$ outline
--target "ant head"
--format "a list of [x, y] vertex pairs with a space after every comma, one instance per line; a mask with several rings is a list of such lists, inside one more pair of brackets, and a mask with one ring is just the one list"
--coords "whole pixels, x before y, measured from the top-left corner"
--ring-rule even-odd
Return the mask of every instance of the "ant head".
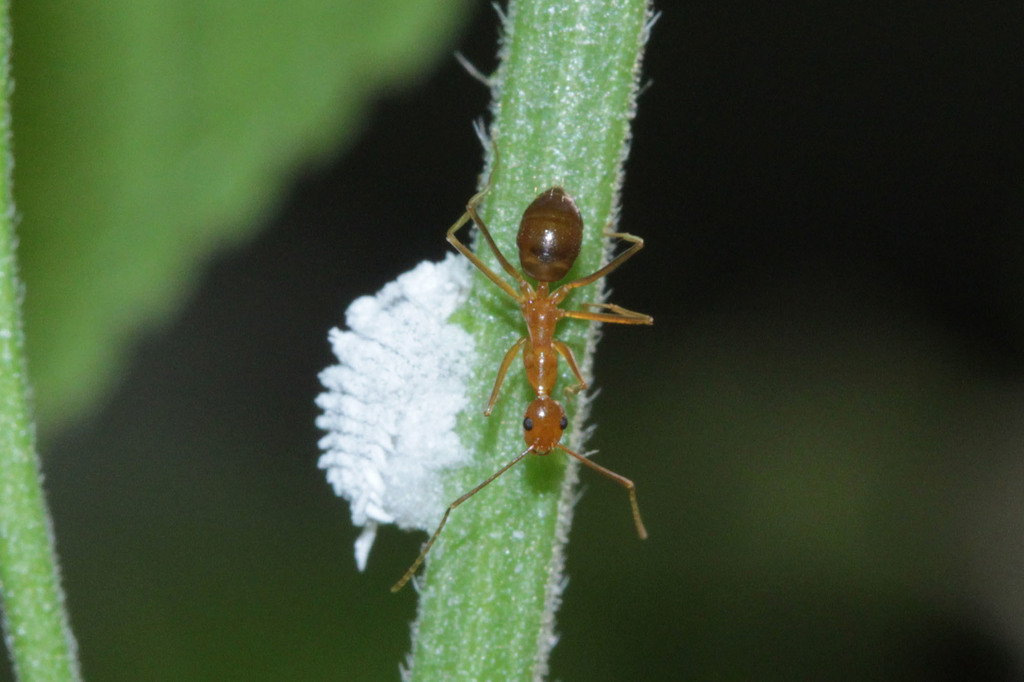
[[573, 265], [580, 252], [583, 226], [582, 218], [572, 198], [560, 187], [553, 187], [539, 195], [524, 212], [517, 238], [521, 267], [526, 274], [540, 282], [550, 283], [563, 279]]
[[546, 454], [557, 446], [568, 423], [564, 410], [558, 402], [548, 397], [539, 397], [530, 404], [526, 412], [523, 423], [524, 439], [536, 454]]

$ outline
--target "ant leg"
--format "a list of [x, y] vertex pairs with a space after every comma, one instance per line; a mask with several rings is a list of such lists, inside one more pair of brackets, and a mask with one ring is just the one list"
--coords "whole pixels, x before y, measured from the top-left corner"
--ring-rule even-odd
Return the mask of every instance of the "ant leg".
[[585, 307], [598, 308], [603, 308], [611, 311], [621, 316], [642, 319], [650, 318], [650, 316], [644, 314], [629, 310], [615, 304], [607, 303], [600, 303], [587, 302], [580, 304]]
[[612, 311], [608, 313], [599, 313], [576, 310], [564, 310], [562, 314], [566, 317], [591, 321], [638, 325], [642, 324], [649, 325], [654, 323], [651, 316], [626, 309], [614, 304], [602, 303], [584, 303], [584, 307], [601, 308]]
[[[513, 267], [511, 263], [506, 259], [494, 241], [487, 227], [477, 212], [477, 208], [483, 196], [490, 188], [490, 183], [481, 192], [471, 198], [467, 205], [466, 212], [473, 220], [484, 237], [503, 269], [521, 284], [526, 283], [521, 273]], [[518, 299], [518, 295], [513, 297]]]
[[566, 386], [565, 391], [566, 396], [575, 395], [587, 388], [588, 384], [583, 377], [571, 349], [563, 342], [552, 339], [553, 344], [558, 352], [566, 361], [578, 382], [577, 386]]
[[402, 589], [422, 563], [430, 549], [440, 534], [447, 521], [449, 513], [496, 479], [534, 450], [532, 445], [524, 451], [484, 481], [465, 494], [460, 497], [448, 506], [437, 529], [425, 545], [417, 558], [398, 582], [390, 588], [392, 593], [397, 592]]
[[527, 341], [527, 337], [521, 337], [509, 350], [504, 357], [498, 371], [494, 387], [487, 406], [484, 412], [484, 416], [490, 416], [498, 398], [500, 388], [505, 378], [507, 372], [522, 345]]
[[[518, 301], [521, 295], [509, 284], [480, 260], [478, 256], [462, 243], [454, 234], [471, 219], [475, 220], [490, 244], [492, 249], [506, 268], [511, 267], [500, 253], [483, 224], [476, 215], [475, 206], [471, 215], [467, 206], [467, 211], [461, 216], [457, 222], [450, 227], [447, 233], [447, 241], [468, 259], [475, 267], [513, 299]], [[470, 204], [481, 197], [483, 192], [472, 198]], [[489, 186], [482, 191], [487, 192]]]
[[492, 189], [494, 172], [500, 162], [497, 145], [493, 147], [494, 155], [494, 161], [491, 172], [486, 184], [481, 191], [471, 197], [467, 204], [465, 214], [448, 230], [447, 240], [466, 257], [486, 276], [515, 300], [520, 300], [520, 296], [511, 286], [488, 267], [454, 235], [470, 218], [477, 226], [502, 268], [521, 285], [525, 283], [525, 279], [508, 261], [497, 246], [486, 225], [478, 214], [477, 208], [485, 195]]
[[559, 292], [569, 290], [590, 284], [607, 275], [623, 264], [627, 260], [643, 248], [644, 242], [642, 238], [626, 233], [607, 233], [609, 237], [617, 238], [633, 243], [628, 249], [617, 256], [607, 264], [592, 274], [561, 286]]
[[610, 470], [571, 450], [560, 444], [556, 445], [568, 454], [602, 475], [613, 480], [626, 488], [629, 494], [632, 511], [635, 524], [640, 539], [646, 539], [648, 535], [641, 518], [636, 498], [635, 485], [633, 481]]

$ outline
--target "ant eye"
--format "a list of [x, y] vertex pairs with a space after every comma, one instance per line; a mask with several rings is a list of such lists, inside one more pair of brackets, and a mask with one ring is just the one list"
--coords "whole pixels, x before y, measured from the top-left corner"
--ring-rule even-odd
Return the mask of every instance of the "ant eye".
[[524, 430], [529, 431], [533, 429], [534, 426], [532, 418], [527, 417], [524, 419], [523, 426]]
[[567, 427], [567, 423], [568, 424], [566, 416], [563, 415], [560, 422], [560, 428], [564, 431]]

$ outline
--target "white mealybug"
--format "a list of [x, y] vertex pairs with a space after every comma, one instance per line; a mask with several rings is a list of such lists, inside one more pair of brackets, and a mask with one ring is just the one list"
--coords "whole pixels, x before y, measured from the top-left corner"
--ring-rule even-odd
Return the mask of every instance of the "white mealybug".
[[441, 481], [442, 471], [468, 463], [470, 455], [454, 431], [457, 415], [466, 405], [466, 383], [473, 363], [465, 361], [474, 351], [472, 336], [447, 320], [468, 294], [471, 278], [467, 263], [452, 253], [439, 263], [423, 262], [384, 287], [378, 294], [355, 299], [346, 312], [347, 331], [332, 329], [328, 335], [339, 362], [318, 375], [326, 390], [315, 402], [323, 411], [315, 424], [328, 433], [318, 443], [324, 452], [319, 461], [336, 493], [350, 502], [353, 524], [364, 529], [354, 545], [357, 567], [363, 571], [379, 524], [392, 522], [401, 528], [427, 530], [438, 521], [438, 511], [446, 506]]

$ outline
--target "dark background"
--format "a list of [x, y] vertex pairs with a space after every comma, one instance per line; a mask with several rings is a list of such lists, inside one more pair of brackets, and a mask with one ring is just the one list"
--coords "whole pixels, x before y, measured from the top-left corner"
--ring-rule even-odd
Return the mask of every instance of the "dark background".
[[[638, 544], [619, 488], [586, 477], [569, 553], [569, 582], [552, 663], [552, 679], [813, 679], [1016, 680], [1024, 641], [1024, 460], [1024, 351], [1024, 77], [1024, 5], [901, 2], [870, 4], [665, 2], [650, 45], [623, 199], [623, 228], [645, 238], [648, 248], [613, 277], [614, 301], [656, 317], [653, 329], [607, 329], [597, 360], [596, 447], [604, 464], [636, 480], [651, 539]], [[115, 394], [94, 418], [43, 441], [48, 489], [71, 612], [88, 680], [393, 679], [406, 652], [415, 594], [388, 592], [424, 538], [385, 528], [362, 575], [355, 570], [347, 505], [334, 497], [317, 465], [317, 372], [332, 362], [325, 336], [354, 297], [372, 292], [421, 260], [442, 258], [445, 231], [475, 187], [481, 153], [470, 123], [485, 112], [489, 94], [452, 59], [416, 87], [379, 100], [358, 143], [325, 166], [306, 169], [258, 239], [213, 261], [197, 294], [171, 323], [140, 338]], [[494, 66], [497, 18], [483, 5], [457, 48], [485, 72]]]

